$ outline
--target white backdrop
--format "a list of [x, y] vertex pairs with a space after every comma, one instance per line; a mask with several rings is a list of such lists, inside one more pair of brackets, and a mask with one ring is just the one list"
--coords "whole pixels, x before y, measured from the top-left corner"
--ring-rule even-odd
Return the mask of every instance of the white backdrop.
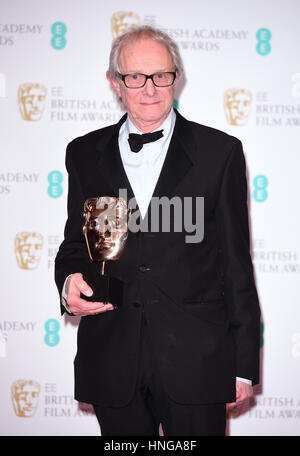
[[176, 95], [178, 109], [187, 118], [225, 131], [243, 140], [248, 170], [250, 215], [253, 257], [262, 313], [262, 376], [256, 397], [257, 405], [240, 417], [228, 417], [229, 435], [299, 435], [300, 401], [299, 381], [300, 363], [300, 311], [299, 307], [300, 247], [299, 234], [300, 228], [298, 178], [299, 174], [300, 86], [300, 2], [296, 0], [187, 0], [179, 3], [172, 0], [144, 2], [135, 1], [69, 0], [0, 0], [0, 126], [1, 169], [0, 173], [2, 282], [1, 286], [0, 343], [1, 386], [0, 391], [0, 434], [5, 435], [99, 435], [98, 422], [87, 404], [78, 404], [73, 399], [73, 358], [75, 354], [78, 318], [60, 317], [58, 296], [53, 277], [54, 258], [61, 240], [66, 216], [67, 178], [64, 164], [66, 144], [75, 137], [118, 121], [122, 113], [107, 83], [105, 75], [112, 38], [130, 23], [147, 23], [162, 27], [178, 42], [185, 65], [185, 82]]

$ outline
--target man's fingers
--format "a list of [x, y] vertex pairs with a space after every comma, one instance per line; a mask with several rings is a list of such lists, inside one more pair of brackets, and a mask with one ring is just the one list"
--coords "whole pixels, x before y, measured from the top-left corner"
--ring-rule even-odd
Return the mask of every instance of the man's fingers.
[[237, 402], [233, 402], [231, 403], [227, 403], [226, 405], [227, 409], [232, 410], [230, 409], [234, 409], [237, 405]]
[[78, 286], [79, 289], [81, 293], [87, 296], [92, 296], [93, 292], [92, 290], [86, 282], [82, 279], [77, 286]]
[[234, 410], [239, 411], [243, 407], [250, 403], [251, 399], [253, 396], [253, 390], [252, 386], [240, 381], [236, 381], [236, 401], [231, 403], [227, 403], [227, 409], [230, 410]]
[[113, 310], [114, 308], [114, 306], [112, 304], [108, 303], [96, 303], [99, 304], [99, 307], [94, 310], [90, 309], [89, 308], [88, 314], [84, 314], [87, 315], [95, 315], [103, 313], [107, 311]]
[[95, 303], [97, 306], [94, 308], [89, 308], [88, 310], [84, 310], [83, 312], [79, 314], [81, 316], [96, 315], [110, 311], [114, 309], [113, 305], [109, 303], [105, 304], [103, 303]]
[[250, 396], [246, 395], [238, 395], [236, 401], [237, 402], [227, 403], [227, 409], [231, 410], [234, 409], [238, 409], [242, 406], [244, 406], [250, 402]]
[[79, 316], [94, 315], [115, 309], [111, 303], [96, 302], [92, 301], [90, 302], [80, 297], [80, 293], [86, 296], [92, 296], [93, 292], [90, 286], [84, 281], [81, 273], [75, 273], [70, 277], [69, 281], [67, 301], [71, 312], [75, 315]]
[[75, 275], [74, 276], [74, 280], [73, 282], [74, 284], [81, 293], [87, 296], [92, 296], [93, 292], [91, 288], [89, 286], [83, 279], [81, 274]]
[[93, 315], [115, 309], [111, 303], [95, 302], [90, 302], [83, 299], [72, 293], [68, 298], [68, 304], [72, 313], [75, 315], [82, 316], [89, 315]]

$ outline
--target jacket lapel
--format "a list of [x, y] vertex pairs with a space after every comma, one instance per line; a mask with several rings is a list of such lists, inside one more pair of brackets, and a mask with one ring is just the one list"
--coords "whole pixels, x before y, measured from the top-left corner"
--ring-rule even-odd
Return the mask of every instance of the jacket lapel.
[[133, 191], [127, 176], [121, 159], [118, 142], [119, 131], [122, 124], [126, 119], [127, 114], [126, 113], [114, 127], [112, 133], [105, 140], [101, 139], [98, 143], [96, 147], [98, 154], [97, 166], [101, 174], [101, 178], [104, 179], [112, 190], [114, 196], [119, 196], [120, 189], [125, 189], [127, 192], [127, 198], [130, 199], [134, 197]]

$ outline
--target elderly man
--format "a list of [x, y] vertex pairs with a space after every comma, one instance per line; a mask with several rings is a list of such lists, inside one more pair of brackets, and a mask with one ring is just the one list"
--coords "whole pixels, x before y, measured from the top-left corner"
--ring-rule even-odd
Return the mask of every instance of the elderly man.
[[[249, 251], [249, 241], [245, 163], [240, 141], [222, 132], [188, 121], [172, 108], [174, 89], [181, 77], [183, 68], [177, 46], [166, 34], [150, 27], [139, 27], [123, 34], [113, 42], [107, 79], [128, 111], [117, 124], [92, 132], [71, 142], [67, 149], [66, 164], [69, 175], [68, 218], [63, 242], [56, 258], [56, 282], [62, 298], [62, 310], [81, 317], [78, 333], [78, 348], [75, 360], [75, 399], [93, 404], [103, 435], [157, 435], [160, 422], [165, 435], [225, 435], [226, 402], [235, 407], [251, 397], [253, 384], [258, 383], [260, 313]], [[123, 305], [115, 309], [111, 303], [89, 302], [82, 297], [92, 295], [92, 289], [82, 277], [89, 272], [99, 270], [99, 265], [90, 260], [82, 231], [82, 212], [85, 199], [97, 196], [118, 196], [120, 189], [127, 191], [129, 199], [135, 196], [141, 218], [151, 218], [151, 198], [204, 198], [204, 235], [200, 242], [187, 242], [185, 230], [130, 231], [124, 250], [119, 260], [106, 263], [107, 273], [124, 281]]]

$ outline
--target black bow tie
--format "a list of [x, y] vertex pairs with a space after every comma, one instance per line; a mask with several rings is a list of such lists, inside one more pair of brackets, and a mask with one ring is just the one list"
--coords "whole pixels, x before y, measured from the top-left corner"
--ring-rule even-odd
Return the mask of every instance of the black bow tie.
[[140, 134], [130, 133], [128, 139], [130, 147], [132, 152], [139, 152], [142, 148], [144, 144], [148, 143], [153, 142], [163, 137], [163, 130], [159, 130], [161, 131], [157, 131], [150, 133]]

